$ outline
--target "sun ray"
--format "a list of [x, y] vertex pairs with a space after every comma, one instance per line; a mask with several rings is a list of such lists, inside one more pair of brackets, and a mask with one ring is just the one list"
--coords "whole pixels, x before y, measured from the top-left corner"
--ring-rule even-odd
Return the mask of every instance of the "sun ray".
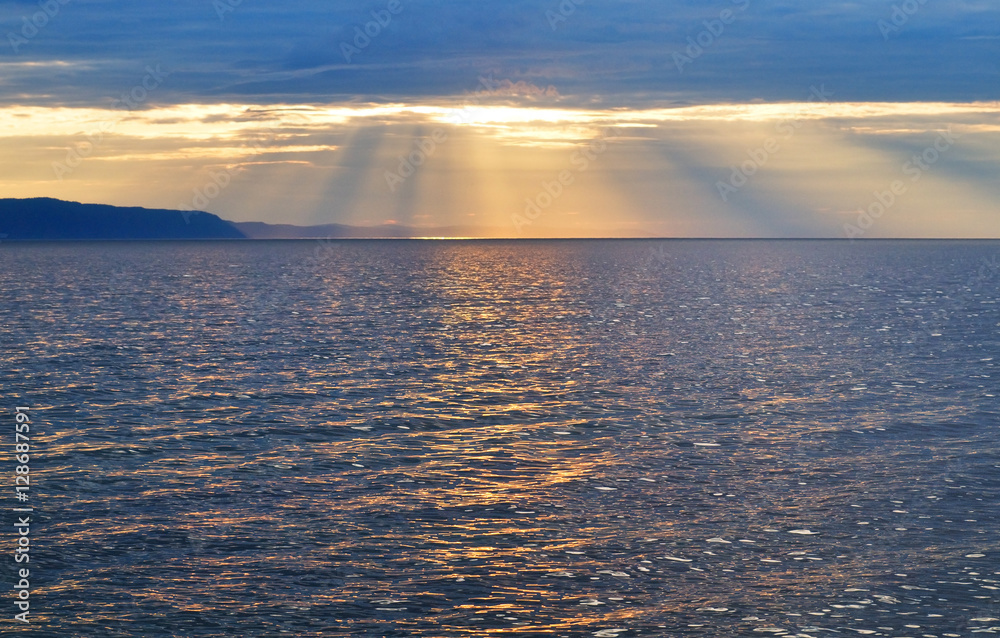
[[[933, 231], [975, 233], [973, 221], [949, 224], [929, 209], [948, 203], [989, 232], [995, 196], [996, 130], [1000, 128], [1000, 103], [784, 103], [716, 104], [635, 109], [597, 109], [507, 104], [468, 105], [468, 100], [439, 98], [417, 103], [301, 105], [185, 104], [127, 111], [117, 109], [9, 106], [0, 108], [0, 137], [18, 147], [17, 155], [0, 150], [0, 186], [6, 194], [90, 200], [95, 191], [111, 204], [204, 207], [225, 217], [309, 224], [336, 222], [367, 225], [393, 221], [419, 226], [473, 225], [485, 232], [517, 236], [598, 234], [635, 227], [637, 235], [661, 234], [674, 227], [683, 234], [778, 233], [836, 235], [843, 220], [830, 213], [864, 205], [870, 194], [897, 178], [907, 147], [949, 130], [963, 138], [923, 182], [933, 196], [908, 198], [899, 205], [925, 234]], [[779, 145], [729, 197], [721, 197], [720, 187], [772, 137]], [[195, 196], [222, 172], [234, 171], [224, 193], [206, 199]], [[879, 224], [878, 232], [900, 232], [896, 216]], [[599, 153], [587, 149], [608, 134], [615, 140]], [[426, 146], [435, 131], [448, 137], [429, 153]], [[553, 198], [536, 215], [527, 202]], [[665, 206], [678, 221], [676, 226], [663, 223]], [[783, 126], [793, 133], [786, 138], [777, 132]]]

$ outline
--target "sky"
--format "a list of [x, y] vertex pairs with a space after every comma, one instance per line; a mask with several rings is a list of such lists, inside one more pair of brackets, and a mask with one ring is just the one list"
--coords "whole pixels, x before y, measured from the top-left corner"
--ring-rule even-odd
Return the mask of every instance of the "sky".
[[785, 1], [419, 0], [336, 1], [182, 0], [155, 3], [118, 0], [0, 1], [0, 197], [49, 197], [93, 203], [209, 211], [229, 220], [298, 224], [406, 225], [454, 236], [553, 237], [1000, 237], [1000, 4], [992, 0]]

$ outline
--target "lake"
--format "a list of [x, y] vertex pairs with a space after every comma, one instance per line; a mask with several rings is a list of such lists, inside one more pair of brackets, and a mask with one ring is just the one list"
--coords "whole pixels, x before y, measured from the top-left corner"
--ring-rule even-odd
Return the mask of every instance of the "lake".
[[[898, 241], [361, 241], [0, 244], [3, 441], [13, 449], [15, 406], [31, 407], [31, 627], [35, 635], [112, 636], [828, 636], [956, 636], [1000, 634], [1000, 242]], [[15, 531], [8, 531], [0, 576], [13, 588]], [[13, 454], [6, 456], [9, 508], [15, 508]]]

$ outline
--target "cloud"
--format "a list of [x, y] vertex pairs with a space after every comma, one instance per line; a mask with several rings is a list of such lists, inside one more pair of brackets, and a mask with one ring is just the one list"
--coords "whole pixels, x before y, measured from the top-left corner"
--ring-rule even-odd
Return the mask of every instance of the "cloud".
[[[177, 208], [194, 200], [197, 190], [226, 174], [227, 189], [204, 206], [230, 219], [301, 223], [379, 223], [385, 219], [444, 226], [473, 214], [486, 225], [509, 229], [528, 201], [560, 179], [572, 182], [528, 232], [542, 234], [604, 232], [614, 220], [644, 234], [843, 236], [843, 216], [828, 211], [856, 211], [898, 179], [910, 179], [903, 167], [945, 131], [960, 137], [908, 188], [908, 192], [871, 233], [875, 236], [1000, 234], [994, 203], [1000, 196], [995, 178], [1000, 161], [1000, 103], [844, 103], [811, 102], [716, 104], [667, 108], [605, 109], [508, 102], [508, 95], [537, 94], [541, 89], [500, 82], [499, 97], [484, 89], [480, 103], [476, 94], [421, 103], [257, 104], [186, 104], [135, 110], [25, 106], [0, 108], [0, 147], [18, 150], [0, 153], [0, 190], [11, 196], [47, 195], [81, 200], [98, 193], [104, 202]], [[947, 218], [941, 210], [963, 210], [961, 218]], [[387, 182], [386, 174], [403, 174], [406, 178]]]
[[[728, 0], [707, 4], [693, 0], [589, 0], [570, 10], [557, 0], [403, 1], [389, 17], [389, 0], [252, 2], [192, 0], [142, 4], [123, 0], [70, 0], [28, 37], [20, 31], [40, 4], [6, 0], [0, 2], [0, 187], [3, 196], [51, 196], [165, 207], [191, 202], [197, 189], [226, 172], [227, 188], [205, 206], [233, 219], [304, 222], [452, 221], [469, 217], [510, 228], [510, 214], [568, 170], [574, 181], [530, 228], [540, 234], [559, 232], [559, 222], [586, 233], [615, 224], [652, 233], [838, 236], [842, 231], [830, 210], [856, 210], [899, 176], [903, 164], [949, 126], [964, 136], [869, 233], [997, 233], [995, 209], [1000, 88], [1000, 45], [991, 26], [1000, 23], [1000, 5], [976, 0], [937, 0], [896, 16], [893, 3], [830, 2], [823, 0]], [[727, 200], [718, 189], [772, 137], [778, 147]], [[385, 177], [412, 157], [424, 161], [393, 191]], [[72, 161], [74, 152], [88, 155], [58, 180], [52, 165]], [[941, 209], [964, 211], [960, 220], [942, 220]], [[613, 139], [598, 155], [591, 148], [608, 135]], [[426, 156], [436, 132], [448, 137]], [[818, 87], [833, 97], [810, 101]]]
[[[545, 12], [559, 10], [559, 3], [518, 0], [467, 3], [401, 0], [402, 9], [359, 54], [346, 61], [341, 48], [388, 6], [386, 2], [288, 0], [280, 5], [242, 2], [221, 17], [207, 0], [178, 0], [168, 3], [136, 3], [123, 0], [71, 0], [16, 52], [9, 46], [0, 46], [1, 103], [102, 106], [138, 81], [146, 65], [159, 64], [175, 73], [151, 100], [161, 105], [200, 101], [274, 103], [361, 99], [393, 101], [461, 94], [475, 88], [479, 77], [491, 73], [510, 82], [516, 97], [540, 97], [531, 86], [578, 103], [635, 106], [670, 99], [693, 103], [797, 100], [810, 85], [821, 82], [839, 87], [839, 99], [854, 101], [989, 101], [1000, 97], [998, 42], [988, 25], [1000, 23], [1000, 6], [979, 2], [925, 2], [887, 41], [880, 32], [879, 21], [892, 20], [892, 5], [774, 0], [732, 0], [711, 5], [675, 0], [654, 3], [592, 0], [580, 5], [553, 30]], [[18, 35], [24, 18], [39, 10], [36, 2], [0, 2], [0, 36]], [[679, 72], [674, 55], [687, 52], [691, 42], [700, 42], [700, 53]], [[735, 12], [731, 22], [720, 27], [723, 10]]]
[[550, 85], [546, 88], [542, 88], [531, 83], [521, 80], [514, 82], [508, 79], [498, 81], [487, 80], [483, 82], [487, 85], [487, 93], [492, 96], [507, 97], [524, 97], [533, 99], [538, 98], [559, 98], [559, 93], [555, 86]]

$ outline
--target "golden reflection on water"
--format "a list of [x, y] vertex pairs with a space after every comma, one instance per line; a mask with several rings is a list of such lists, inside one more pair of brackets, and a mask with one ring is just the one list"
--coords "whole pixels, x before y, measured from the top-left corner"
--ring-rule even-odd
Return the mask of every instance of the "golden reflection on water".
[[[795, 280], [817, 248], [799, 249], [782, 262], [759, 250], [724, 280], [717, 264], [733, 258], [730, 246], [701, 261], [692, 247], [684, 277], [622, 253], [573, 244], [545, 244], [529, 251], [506, 244], [399, 246], [386, 255], [367, 245], [348, 244], [329, 269], [303, 273], [300, 258], [258, 263], [256, 253], [226, 254], [220, 265], [193, 261], [159, 272], [132, 256], [146, 286], [167, 292], [168, 313], [152, 295], [130, 310], [140, 317], [124, 331], [116, 306], [58, 346], [69, 352], [38, 414], [48, 425], [38, 483], [46, 498], [46, 538], [61, 551], [50, 567], [54, 582], [39, 592], [90, 629], [134, 621], [151, 636], [190, 632], [205, 618], [235, 636], [251, 624], [262, 635], [553, 635], [754, 635], [762, 628], [884, 631], [903, 635], [905, 617], [875, 594], [901, 599], [922, 614], [955, 612], [941, 597], [970, 607], [989, 589], [944, 585], [932, 597], [904, 587], [931, 586], [945, 574], [985, 579], [996, 542], [995, 434], [977, 424], [996, 407], [967, 393], [965, 403], [913, 358], [926, 352], [878, 332], [878, 349], [858, 337], [870, 318], [840, 319], [851, 303], [831, 308], [807, 300], [820, 284]], [[252, 307], [244, 303], [281, 276], [297, 282]], [[821, 283], [845, 296], [859, 293], [841, 273]]]

